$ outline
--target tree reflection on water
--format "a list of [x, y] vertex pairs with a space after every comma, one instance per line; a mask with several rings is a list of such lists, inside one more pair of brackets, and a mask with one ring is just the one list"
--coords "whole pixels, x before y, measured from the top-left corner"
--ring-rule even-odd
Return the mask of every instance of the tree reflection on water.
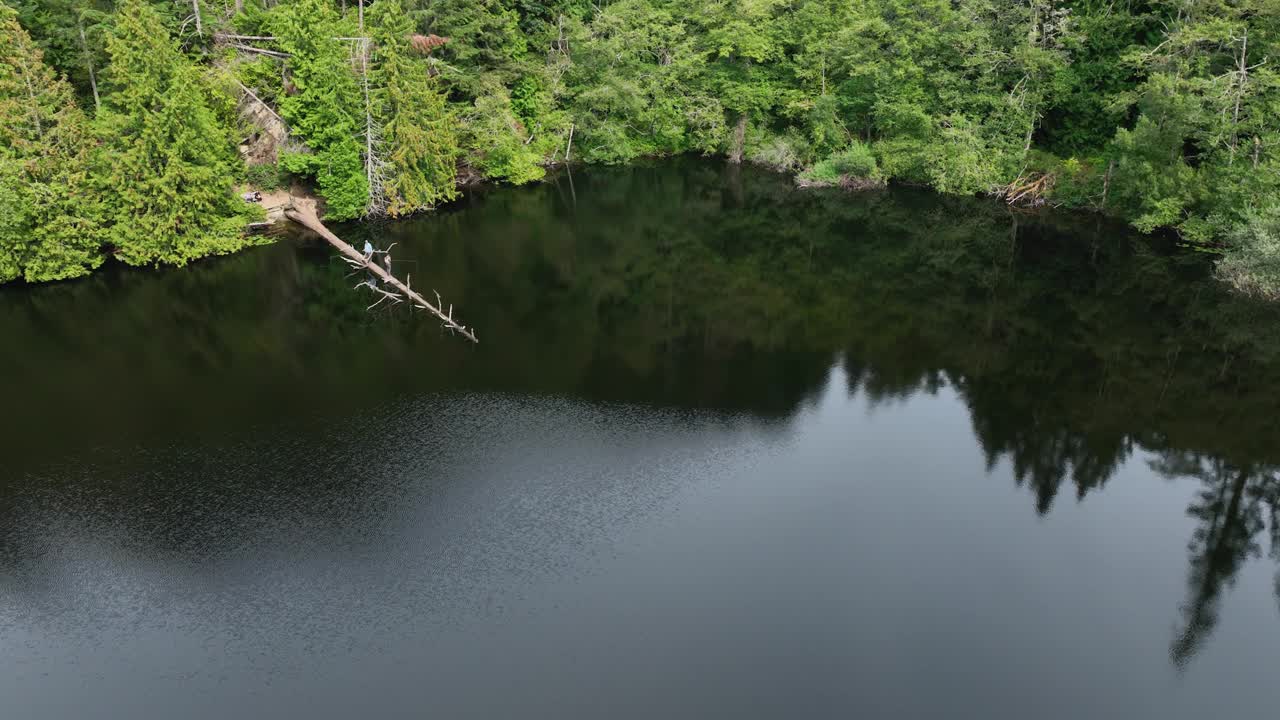
[[373, 404], [408, 394], [454, 390], [528, 393], [730, 411], [785, 420], [822, 389], [833, 355], [842, 357], [851, 383], [875, 405], [950, 385], [964, 400], [989, 467], [1006, 459], [1039, 514], [1049, 513], [1065, 484], [1081, 499], [1101, 489], [1138, 449], [1154, 455], [1153, 468], [1169, 478], [1195, 478], [1203, 488], [1188, 511], [1200, 523], [1190, 542], [1189, 592], [1170, 657], [1183, 667], [1213, 632], [1223, 589], [1266, 542], [1278, 560], [1280, 473], [1280, 310], [1231, 296], [1210, 277], [1204, 260], [1140, 239], [1099, 218], [1017, 214], [998, 204], [904, 190], [852, 195], [839, 191], [797, 191], [784, 177], [687, 159], [644, 168], [598, 169], [541, 186], [474, 194], [439, 216], [383, 227], [342, 229], [355, 242], [364, 231], [397, 246], [416, 283], [441, 290], [487, 339], [476, 349], [442, 335], [436, 325], [395, 309], [369, 315], [325, 250], [297, 240], [176, 271], [150, 273], [120, 269], [59, 286], [0, 289], [0, 334], [16, 352], [0, 353], [0, 393], [25, 419], [8, 437], [0, 493], [46, 463], [84, 448], [273, 423], [347, 417]]

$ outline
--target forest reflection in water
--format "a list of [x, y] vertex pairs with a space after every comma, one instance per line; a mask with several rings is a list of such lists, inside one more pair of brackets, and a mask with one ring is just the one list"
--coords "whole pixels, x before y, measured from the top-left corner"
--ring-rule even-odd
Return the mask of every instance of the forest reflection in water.
[[[477, 391], [724, 412], [784, 424], [823, 390], [834, 357], [842, 364], [849, 388], [879, 406], [949, 387], [963, 400], [989, 467], [1008, 461], [1034, 512], [1045, 516], [1067, 493], [1080, 500], [1102, 491], [1121, 465], [1142, 451], [1161, 476], [1197, 481], [1202, 489], [1187, 511], [1198, 525], [1189, 541], [1188, 587], [1169, 655], [1181, 667], [1204, 645], [1218, 621], [1220, 600], [1245, 563], [1264, 554], [1280, 559], [1280, 311], [1227, 294], [1210, 276], [1204, 259], [1140, 238], [1100, 218], [1012, 212], [998, 204], [901, 189], [853, 195], [838, 191], [799, 191], [777, 175], [694, 160], [566, 174], [538, 187], [477, 192], [440, 215], [383, 227], [342, 229], [355, 242], [366, 231], [382, 246], [396, 241], [399, 268], [441, 293], [482, 337], [478, 348], [443, 335], [435, 324], [398, 308], [369, 313], [325, 248], [298, 239], [174, 272], [105, 271], [73, 284], [0, 290], [0, 396], [20, 422], [4, 435], [0, 494], [20, 496], [27, 485], [102, 447], [140, 447], [277, 425], [321, 426], [404, 396]], [[123, 479], [103, 503], [131, 503], [143, 491]], [[332, 484], [322, 491], [358, 495], [354, 472], [350, 487]]]

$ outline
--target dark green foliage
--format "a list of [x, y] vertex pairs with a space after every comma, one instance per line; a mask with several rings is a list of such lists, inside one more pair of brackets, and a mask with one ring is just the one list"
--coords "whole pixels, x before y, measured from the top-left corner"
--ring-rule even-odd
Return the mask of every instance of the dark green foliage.
[[20, 21], [45, 52], [45, 60], [59, 73], [68, 78], [87, 105], [97, 104], [94, 94], [97, 77], [107, 60], [105, 31], [110, 20], [110, 13], [113, 3], [106, 0], [16, 0], [15, 6]]
[[459, 116], [462, 121], [463, 148], [466, 154], [466, 162], [481, 172], [485, 177], [517, 184], [528, 182], [543, 177], [541, 146], [532, 146], [532, 138], [527, 127], [519, 120], [506, 89], [498, 85], [491, 85], [483, 89], [472, 105], [461, 110]]

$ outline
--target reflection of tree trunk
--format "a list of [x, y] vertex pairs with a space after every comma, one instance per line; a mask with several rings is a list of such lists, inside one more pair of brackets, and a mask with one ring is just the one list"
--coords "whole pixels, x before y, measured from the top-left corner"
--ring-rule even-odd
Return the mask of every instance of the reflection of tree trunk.
[[[1216, 604], [1224, 581], [1235, 574], [1240, 558], [1236, 557], [1246, 551], [1248, 537], [1238, 537], [1247, 533], [1241, 513], [1250, 472], [1241, 468], [1231, 485], [1225, 510], [1211, 519], [1205, 537], [1198, 582], [1194, 586], [1193, 598], [1185, 608], [1186, 628], [1175, 641], [1171, 651], [1173, 662], [1181, 667], [1196, 653], [1202, 641], [1216, 625]], [[1193, 579], [1197, 560], [1193, 559]], [[1241, 540], [1247, 541], [1241, 547]]]
[[1236, 524], [1244, 494], [1244, 490], [1249, 476], [1247, 472], [1243, 470], [1238, 473], [1230, 491], [1230, 499], [1221, 523], [1212, 532], [1206, 542], [1206, 554], [1212, 557], [1217, 557], [1222, 553], [1223, 549], [1228, 547], [1231, 534], [1230, 529]]
[[747, 128], [748, 119], [745, 112], [739, 116], [733, 135], [730, 149], [728, 157], [730, 162], [734, 164], [740, 164], [743, 160], [745, 141], [745, 135]]
[[744, 194], [742, 182], [741, 167], [736, 161], [727, 168], [727, 186], [735, 208], [741, 208], [745, 206]]
[[1172, 379], [1181, 350], [1181, 344], [1176, 346], [1174, 351], [1170, 357], [1166, 377], [1159, 396], [1158, 404], [1162, 404], [1172, 380]]

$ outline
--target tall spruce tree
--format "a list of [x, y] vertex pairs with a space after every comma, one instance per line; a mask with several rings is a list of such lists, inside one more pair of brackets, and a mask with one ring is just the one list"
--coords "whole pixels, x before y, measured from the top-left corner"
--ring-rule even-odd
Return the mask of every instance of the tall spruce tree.
[[19, 24], [14, 10], [0, 3], [0, 217], [0, 282], [22, 277], [30, 281], [65, 279], [85, 274], [101, 263], [102, 232], [97, 221], [97, 206], [88, 181], [89, 154], [92, 146], [85, 117], [74, 101], [70, 86], [43, 63], [42, 53]]
[[161, 17], [141, 0], [122, 0], [108, 45], [111, 62], [104, 76], [108, 90], [96, 128], [102, 144], [96, 163], [96, 178], [110, 224], [107, 236], [121, 260], [134, 265], [165, 263], [183, 264], [201, 256], [231, 252], [249, 243], [242, 234], [245, 206], [232, 195], [235, 141], [230, 128], [221, 123], [211, 107], [207, 86], [197, 70], [161, 28]]
[[394, 217], [433, 207], [456, 196], [456, 164], [459, 148], [455, 127], [456, 119], [449, 111], [445, 97], [424, 59], [413, 54], [410, 37], [413, 27], [398, 0], [383, 0], [374, 6], [369, 14], [374, 44], [371, 82], [373, 90], [375, 120], [381, 127], [382, 170], [381, 194], [386, 213]]

